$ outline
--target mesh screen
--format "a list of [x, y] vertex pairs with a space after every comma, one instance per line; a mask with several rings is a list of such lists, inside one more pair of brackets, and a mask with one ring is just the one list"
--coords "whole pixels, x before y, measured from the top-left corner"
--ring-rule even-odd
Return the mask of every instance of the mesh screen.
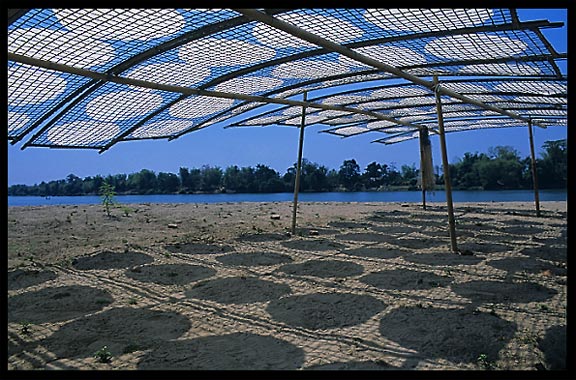
[[[276, 124], [300, 125], [300, 107], [281, 109], [290, 113], [257, 111], [264, 104], [275, 103], [274, 99], [300, 99], [302, 92], [334, 92], [329, 96], [314, 96], [311, 103], [352, 107], [358, 111], [334, 111], [311, 106], [307, 111], [307, 124], [319, 123], [342, 128], [348, 135], [381, 130], [368, 126], [380, 119], [359, 111], [377, 112], [396, 121], [423, 122], [434, 118], [435, 99], [430, 89], [411, 83], [385, 83], [399, 80], [393, 74], [306, 40], [298, 33], [292, 34], [228, 9], [38, 9], [30, 9], [8, 27], [8, 52], [29, 59], [26, 63], [13, 59], [8, 61], [8, 138], [14, 142], [32, 134], [25, 145], [38, 146], [107, 148], [119, 141], [152, 138], [171, 138], [215, 124], [245, 126]], [[549, 50], [547, 42], [537, 27], [516, 23], [509, 9], [419, 9], [305, 8], [286, 10], [267, 10], [269, 15], [366, 57], [418, 76], [461, 78], [441, 84], [472, 99], [543, 120], [565, 117], [567, 113], [567, 80], [548, 80], [558, 76], [557, 59], [567, 57]], [[217, 97], [156, 90], [113, 83], [114, 76], [191, 89], [228, 93], [231, 97]], [[446, 105], [445, 118], [484, 117], [499, 113], [455, 104], [462, 101], [443, 96]], [[75, 68], [108, 75], [101, 82], [79, 75]], [[471, 75], [478, 77], [499, 76], [508, 80], [470, 80]], [[358, 83], [358, 90], [345, 92], [337, 88]], [[65, 65], [67, 70], [55, 72], [51, 63]]]

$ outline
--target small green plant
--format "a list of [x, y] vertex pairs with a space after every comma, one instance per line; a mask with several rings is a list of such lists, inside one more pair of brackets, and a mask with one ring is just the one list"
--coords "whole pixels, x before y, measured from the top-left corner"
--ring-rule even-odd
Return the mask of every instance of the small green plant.
[[540, 304], [539, 307], [541, 311], [548, 311], [549, 309], [549, 307], [548, 306], [544, 304]]
[[103, 205], [108, 217], [112, 216], [111, 215], [110, 210], [112, 206], [116, 203], [114, 198], [115, 194], [115, 190], [113, 186], [106, 182], [104, 182], [101, 186], [99, 190]]
[[31, 328], [31, 323], [27, 321], [24, 321], [20, 323], [20, 329], [21, 333], [27, 335], [31, 333], [30, 326]]
[[128, 300], [128, 304], [132, 305], [136, 305], [137, 304], [137, 300], [135, 298], [131, 298]]
[[494, 365], [490, 360], [489, 362], [488, 356], [485, 354], [480, 354], [477, 359], [478, 364], [485, 369], [486, 369], [488, 370], [493, 369]]
[[128, 354], [143, 349], [142, 347], [137, 344], [128, 344], [123, 350], [123, 354]]
[[95, 352], [94, 357], [101, 363], [107, 363], [111, 362], [112, 356], [111, 352], [109, 351], [107, 346], [106, 345], [102, 347], [102, 348]]
[[131, 212], [133, 211], [130, 207], [126, 206], [121, 206], [121, 208], [124, 214], [124, 216], [128, 217]]
[[96, 300], [95, 298], [95, 303], [99, 305], [106, 305], [111, 303], [112, 302], [108, 299], [102, 298], [97, 298]]

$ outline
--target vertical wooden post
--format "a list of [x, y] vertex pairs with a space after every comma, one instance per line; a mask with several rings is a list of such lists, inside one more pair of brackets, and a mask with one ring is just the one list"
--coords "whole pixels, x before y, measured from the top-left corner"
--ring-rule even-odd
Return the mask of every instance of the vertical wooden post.
[[[293, 205], [292, 222], [291, 231], [293, 235], [296, 233], [296, 217], [297, 211], [298, 195], [300, 183], [301, 165], [302, 161], [303, 143], [304, 136], [305, 120], [306, 107], [305, 104], [302, 108], [302, 112], [300, 129], [299, 142], [298, 154], [297, 165], [294, 188], [294, 196]], [[308, 93], [304, 92], [303, 97], [303, 101], [306, 102]]]
[[438, 123], [439, 135], [441, 148], [444, 178], [446, 198], [448, 213], [449, 229], [451, 245], [451, 251], [454, 253], [459, 253], [457, 246], [455, 227], [455, 223], [451, 188], [450, 171], [447, 154], [443, 118], [441, 99], [440, 93], [437, 89], [438, 83], [437, 75], [434, 75], [434, 91], [436, 99], [436, 104]]
[[419, 136], [420, 158], [420, 175], [421, 179], [422, 195], [422, 199], [423, 209], [426, 210], [426, 193], [425, 180], [423, 167], [425, 158], [424, 157], [423, 135], [423, 133], [421, 129], [419, 132]]
[[531, 168], [533, 183], [535, 201], [536, 209], [536, 214], [538, 217], [541, 216], [539, 199], [538, 182], [536, 166], [536, 162], [534, 149], [533, 134], [532, 124], [530, 118], [528, 124], [529, 133], [529, 137], [531, 156]]

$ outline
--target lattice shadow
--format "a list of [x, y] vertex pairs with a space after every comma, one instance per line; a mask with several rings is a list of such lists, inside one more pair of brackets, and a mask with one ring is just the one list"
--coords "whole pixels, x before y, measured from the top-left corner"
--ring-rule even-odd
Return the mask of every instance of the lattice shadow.
[[388, 247], [377, 247], [371, 246], [369, 247], [362, 247], [351, 249], [346, 250], [342, 250], [341, 253], [348, 255], [360, 257], [364, 257], [382, 259], [389, 259], [398, 257], [406, 254], [408, 252]]
[[314, 330], [339, 328], [361, 324], [386, 308], [386, 304], [372, 296], [343, 293], [331, 293], [325, 294], [315, 293], [311, 294], [291, 296], [271, 301], [266, 309], [273, 319], [293, 326]]
[[538, 302], [547, 300], [554, 296], [558, 292], [554, 289], [548, 288], [536, 283], [531, 282], [513, 283], [507, 282], [489, 281], [475, 280], [451, 285], [452, 290], [460, 296], [471, 299], [473, 302], [490, 303], [519, 303]]
[[370, 232], [351, 232], [353, 233], [338, 234], [335, 238], [342, 240], [365, 242], [381, 243], [382, 242], [391, 242], [396, 240], [396, 238], [392, 236], [388, 236], [383, 234]]
[[483, 258], [477, 256], [469, 255], [460, 255], [448, 252], [443, 253], [429, 253], [415, 254], [408, 256], [404, 257], [405, 260], [414, 263], [427, 265], [442, 266], [469, 265], [475, 265], [483, 261]]
[[291, 293], [291, 288], [285, 284], [279, 284], [271, 281], [263, 280], [251, 277], [232, 277], [204, 281], [194, 285], [193, 287], [185, 291], [186, 297], [209, 300], [225, 304], [240, 304], [258, 302], [265, 302], [276, 299], [284, 295]]
[[498, 357], [498, 352], [505, 347], [508, 341], [513, 338], [517, 327], [515, 323], [501, 319], [488, 313], [476, 313], [469, 309], [450, 309], [407, 307], [402, 307], [393, 310], [382, 317], [380, 321], [380, 332], [384, 337], [393, 341], [406, 348], [416, 350], [420, 354], [434, 359], [441, 358], [456, 362], [475, 362], [481, 354], [487, 355], [488, 360], [493, 360]]
[[567, 345], [566, 326], [562, 325], [563, 326], [557, 325], [559, 326], [554, 326], [547, 329], [544, 337], [538, 340], [538, 347], [543, 353], [546, 359], [547, 369], [552, 370], [563, 370], [567, 368]]
[[383, 361], [351, 361], [349, 362], [336, 362], [319, 365], [316, 365], [304, 368], [304, 370], [323, 370], [336, 371], [346, 370], [361, 371], [390, 370], [398, 370], [398, 368], [392, 366]]
[[235, 240], [242, 242], [262, 242], [279, 241], [286, 240], [289, 238], [287, 235], [279, 233], [251, 233], [240, 236]]
[[124, 353], [129, 349], [136, 350], [142, 350], [157, 346], [158, 342], [178, 338], [191, 328], [191, 324], [188, 318], [178, 313], [137, 308], [115, 308], [75, 320], [62, 326], [53, 334], [44, 340], [43, 344], [52, 352], [61, 358], [92, 357], [96, 351], [106, 345], [113, 356], [118, 356]]
[[138, 364], [138, 369], [145, 370], [295, 370], [301, 368], [306, 357], [303, 349], [283, 340], [273, 337], [241, 332], [224, 335], [210, 336], [164, 343], [157, 348], [145, 354]]
[[105, 251], [92, 255], [73, 259], [72, 265], [75, 269], [82, 270], [94, 270], [98, 269], [102, 270], [111, 269], [124, 269], [129, 267], [151, 263], [155, 260], [150, 256], [146, 254], [138, 252], [122, 252]]
[[216, 257], [216, 260], [226, 265], [251, 266], [267, 266], [288, 263], [294, 261], [289, 255], [272, 252], [255, 252], [253, 253], [234, 253]]
[[210, 277], [218, 273], [214, 269], [198, 265], [182, 264], [164, 264], [160, 265], [148, 265], [135, 267], [130, 269], [125, 272], [126, 276], [142, 282], [150, 282], [165, 285], [184, 285], [192, 282]]
[[293, 275], [300, 275], [321, 277], [325, 278], [346, 277], [358, 276], [364, 272], [364, 268], [358, 264], [345, 261], [333, 260], [309, 260], [305, 262], [293, 264], [287, 264], [280, 267], [277, 271]]
[[16, 322], [26, 321], [32, 323], [39, 323], [64, 321], [93, 312], [100, 310], [114, 301], [113, 297], [107, 291], [87, 286], [74, 285], [70, 286], [50, 287], [35, 291], [28, 292], [16, 295], [8, 298], [8, 320]]
[[232, 247], [227, 245], [212, 244], [202, 243], [176, 243], [174, 244], [166, 245], [164, 248], [172, 253], [191, 254], [191, 255], [198, 254], [217, 254], [229, 252], [236, 250]]
[[15, 290], [24, 288], [43, 283], [57, 278], [57, 274], [55, 272], [48, 270], [33, 270], [17, 269], [8, 272], [7, 277], [8, 290]]
[[521, 251], [522, 254], [532, 257], [536, 257], [541, 259], [554, 261], [565, 262], [567, 261], [567, 257], [568, 251], [566, 247], [552, 247], [544, 245], [539, 247], [531, 247], [523, 248]]
[[399, 269], [395, 270], [388, 270], [371, 273], [358, 279], [364, 283], [375, 287], [379, 289], [406, 290], [414, 290], [429, 289], [439, 287], [448, 286], [453, 280], [453, 278], [446, 276], [440, 276], [433, 273], [404, 269]]
[[520, 257], [510, 257], [501, 259], [488, 261], [487, 264], [495, 268], [507, 271], [511, 273], [521, 272], [534, 273], [547, 273], [564, 276], [567, 272], [566, 268], [560, 268], [552, 264], [532, 258]]
[[308, 251], [322, 251], [337, 250], [341, 249], [346, 248], [346, 245], [335, 242], [329, 240], [319, 239], [307, 240], [309, 239], [304, 239], [300, 240], [292, 240], [279, 243], [285, 247], [290, 249], [294, 249]]

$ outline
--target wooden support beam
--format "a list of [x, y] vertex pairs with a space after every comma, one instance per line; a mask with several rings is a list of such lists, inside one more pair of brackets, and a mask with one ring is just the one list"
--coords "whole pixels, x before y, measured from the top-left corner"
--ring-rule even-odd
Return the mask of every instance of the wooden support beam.
[[536, 214], [538, 217], [541, 216], [539, 199], [538, 182], [536, 166], [536, 162], [535, 155], [533, 137], [532, 124], [530, 119], [528, 125], [529, 134], [529, 138], [531, 157], [531, 168], [533, 183], [536, 210]]
[[[296, 217], [297, 213], [298, 197], [300, 182], [301, 166], [302, 162], [303, 144], [304, 137], [305, 121], [306, 107], [304, 104], [302, 107], [301, 121], [299, 139], [298, 153], [296, 174], [295, 179], [294, 190], [293, 209], [291, 230], [293, 236], [296, 232]], [[307, 94], [305, 91], [303, 94], [303, 102], [306, 102], [307, 98]]]
[[422, 196], [422, 201], [423, 209], [426, 210], [426, 188], [425, 184], [424, 165], [425, 160], [424, 153], [424, 145], [423, 137], [424, 139], [423, 133], [424, 133], [421, 129], [419, 132], [419, 137], [420, 159], [420, 176], [421, 180]]
[[[455, 220], [454, 216], [452, 196], [450, 175], [450, 171], [446, 147], [445, 134], [442, 110], [441, 96], [439, 91], [435, 91], [438, 122], [439, 135], [441, 148], [444, 178], [446, 199], [447, 204], [449, 228], [450, 240], [451, 243], [450, 248], [453, 253], [460, 253], [457, 247], [457, 242], [455, 228]], [[434, 83], [436, 87], [438, 84], [438, 77], [434, 74]]]

